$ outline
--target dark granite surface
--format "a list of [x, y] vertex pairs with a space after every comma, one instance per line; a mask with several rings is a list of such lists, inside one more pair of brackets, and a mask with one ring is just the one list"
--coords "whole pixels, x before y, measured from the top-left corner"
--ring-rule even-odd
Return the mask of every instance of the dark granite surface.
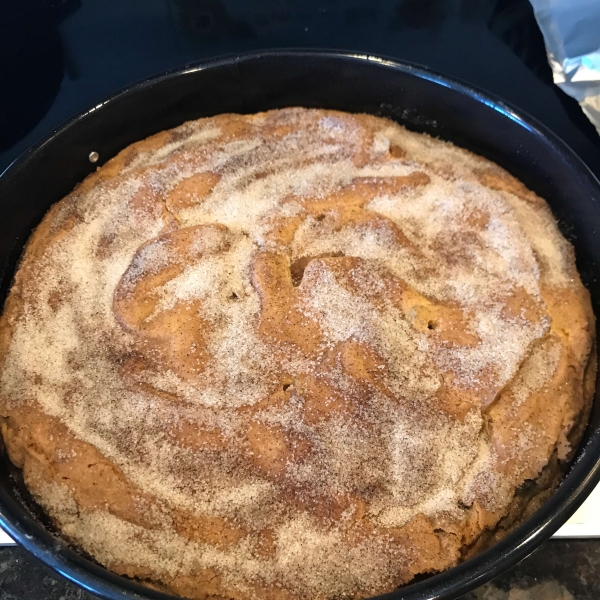
[[[600, 600], [600, 540], [553, 540], [546, 543], [521, 563], [492, 582], [465, 596], [464, 600]], [[51, 571], [19, 547], [1, 547], [0, 552], [0, 600], [95, 600], [95, 596], [82, 590]]]

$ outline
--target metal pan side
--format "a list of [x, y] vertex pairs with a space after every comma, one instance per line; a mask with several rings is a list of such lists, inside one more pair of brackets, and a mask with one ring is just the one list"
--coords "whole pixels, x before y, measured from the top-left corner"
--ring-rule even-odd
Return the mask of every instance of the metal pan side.
[[[320, 107], [385, 116], [415, 130], [448, 140], [497, 162], [549, 202], [563, 232], [575, 247], [579, 271], [591, 294], [595, 312], [600, 315], [600, 246], [595, 241], [600, 228], [600, 183], [569, 148], [535, 120], [487, 94], [414, 65], [376, 57], [336, 52], [273, 51], [219, 59], [194, 65], [139, 82], [71, 119], [23, 154], [0, 177], [0, 301], [4, 301], [26, 240], [51, 205], [62, 198], [94, 169], [133, 142], [188, 120], [228, 112], [250, 113], [289, 106]], [[456, 567], [379, 598], [411, 600], [456, 599], [519, 562], [556, 531], [571, 516], [600, 479], [600, 401], [597, 388], [590, 423], [567, 475], [551, 498], [534, 515], [496, 545]], [[101, 597], [112, 600], [152, 598], [164, 600], [175, 597], [149, 589], [106, 570], [74, 551], [53, 533], [4, 457], [0, 462], [0, 524], [26, 549], [60, 574]], [[91, 151], [98, 152], [100, 161], [94, 165], [87, 159]]]

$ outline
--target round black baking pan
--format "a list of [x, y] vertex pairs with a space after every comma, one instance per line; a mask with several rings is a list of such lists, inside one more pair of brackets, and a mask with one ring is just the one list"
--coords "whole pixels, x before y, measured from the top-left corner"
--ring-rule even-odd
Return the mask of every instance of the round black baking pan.
[[[228, 112], [250, 113], [288, 106], [329, 108], [385, 116], [413, 129], [448, 140], [498, 162], [548, 201], [565, 236], [574, 244], [581, 277], [590, 291], [596, 314], [600, 314], [600, 244], [596, 243], [600, 226], [600, 184], [572, 151], [543, 126], [498, 99], [420, 67], [370, 56], [326, 52], [274, 51], [223, 59], [194, 65], [137, 83], [67, 122], [15, 161], [0, 177], [0, 300], [4, 300], [25, 241], [46, 211], [94, 169], [133, 142], [188, 120]], [[496, 545], [456, 567], [394, 591], [380, 598], [410, 600], [455, 599], [519, 562], [555, 532], [571, 516], [600, 479], [600, 401], [597, 391], [590, 422], [580, 447], [560, 486], [540, 510]], [[105, 599], [174, 598], [111, 573], [68, 546], [57, 534], [23, 487], [18, 474], [4, 454], [0, 464], [0, 524], [19, 543], [39, 559], [75, 583]], [[89, 154], [99, 153], [98, 163], [90, 163]]]

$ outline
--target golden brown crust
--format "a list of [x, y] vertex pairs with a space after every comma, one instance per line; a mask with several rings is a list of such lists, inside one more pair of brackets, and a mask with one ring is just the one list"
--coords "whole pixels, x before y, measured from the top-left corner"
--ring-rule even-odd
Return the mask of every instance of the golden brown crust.
[[129, 146], [53, 207], [30, 238], [0, 323], [0, 428], [12, 462], [23, 470], [25, 483], [67, 538], [116, 572], [191, 598], [320, 599], [372, 595], [390, 590], [419, 574], [444, 570], [498, 538], [552, 491], [581, 437], [591, 405], [596, 368], [593, 315], [589, 297], [577, 274], [571, 246], [562, 238], [545, 202], [496, 165], [451, 145], [406, 130], [381, 118], [320, 110], [286, 109], [251, 116], [223, 115], [186, 124]]

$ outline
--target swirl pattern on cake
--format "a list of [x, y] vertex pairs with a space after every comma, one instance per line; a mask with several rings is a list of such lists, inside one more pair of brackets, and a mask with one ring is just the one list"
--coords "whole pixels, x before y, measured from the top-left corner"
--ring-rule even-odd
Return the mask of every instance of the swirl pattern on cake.
[[589, 413], [595, 374], [594, 320], [588, 295], [576, 271], [572, 247], [563, 239], [545, 202], [494, 163], [451, 145], [372, 116], [292, 108], [249, 116], [223, 115], [191, 122], [129, 146], [52, 207], [30, 239], [0, 322], [0, 426], [11, 460], [23, 470], [25, 482], [65, 538], [111, 570], [189, 598], [312, 600], [365, 597], [389, 591], [420, 574], [444, 570], [492, 543], [550, 494], [581, 436]]

